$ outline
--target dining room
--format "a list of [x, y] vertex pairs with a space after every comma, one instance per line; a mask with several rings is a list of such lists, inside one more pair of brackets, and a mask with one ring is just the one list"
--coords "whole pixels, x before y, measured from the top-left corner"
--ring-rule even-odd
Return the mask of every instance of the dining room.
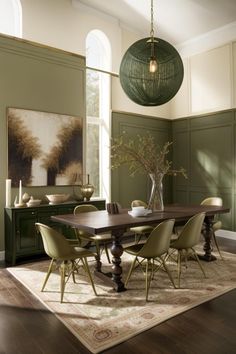
[[[206, 340], [206, 347], [201, 349], [202, 353], [232, 353], [235, 340], [231, 332], [236, 315], [233, 303], [235, 298], [234, 280], [225, 267], [226, 259], [231, 262], [236, 251], [235, 189], [236, 181], [235, 157], [236, 113], [236, 3], [230, 0], [224, 2], [177, 0], [173, 2], [165, 0], [113, 0], [108, 2], [92, 0], [5, 0], [0, 3], [0, 104], [1, 140], [0, 238], [1, 286], [3, 320], [10, 323], [1, 322], [4, 346], [0, 348], [4, 352], [29, 353], [36, 340], [36, 331], [30, 336], [30, 327], [38, 316], [38, 329], [44, 329], [44, 315], [52, 342], [45, 332], [37, 345], [37, 352], [53, 353], [61, 347], [63, 352], [76, 353], [102, 352], [113, 353], [120, 351], [141, 353], [148, 352], [191, 353], [200, 350], [199, 338]], [[163, 318], [160, 324], [149, 318], [151, 312], [146, 313], [144, 280], [137, 282], [137, 274], [129, 282], [129, 286], [124, 285], [130, 260], [124, 249], [135, 239], [129, 229], [146, 226], [153, 227], [169, 219], [182, 222], [180, 229], [192, 216], [205, 210], [207, 214], [201, 244], [197, 249], [209, 262], [202, 261], [204, 269], [208, 267], [209, 289], [201, 289], [207, 300], [197, 302], [196, 294], [190, 290], [178, 298], [179, 304], [174, 304], [172, 297], [168, 298], [173, 308], [190, 298], [192, 305]], [[84, 299], [84, 313], [76, 311], [76, 316], [83, 317], [84, 336], [77, 336], [70, 321], [64, 329], [62, 318], [71, 309], [62, 303], [63, 313], [54, 318], [60, 307], [56, 296], [56, 305], [52, 311], [46, 292], [31, 295], [32, 281], [42, 285], [42, 275], [48, 271], [45, 262], [38, 272], [45, 250], [40, 234], [35, 228], [35, 223], [48, 224], [70, 238], [74, 228], [83, 228], [95, 235], [110, 232], [108, 256], [103, 252], [100, 259], [114, 281], [107, 289], [101, 277], [92, 274], [99, 295], [97, 301], [90, 289]], [[150, 67], [148, 73], [136, 62], [125, 67], [135, 45], [140, 46], [144, 38], [148, 49], [147, 60]], [[116, 331], [105, 320], [117, 312], [116, 322], [125, 317], [123, 331], [128, 330], [125, 339], [110, 340]], [[81, 204], [92, 204], [98, 209], [87, 224], [81, 215], [73, 215], [75, 207]], [[133, 200], [142, 200], [153, 213], [137, 218], [129, 214]], [[96, 332], [96, 345], [89, 342], [86, 318], [93, 319], [90, 328], [100, 328], [96, 321], [101, 315], [106, 330]], [[184, 283], [188, 289], [188, 271], [200, 278], [195, 289], [206, 283], [200, 270], [189, 262]], [[155, 181], [159, 185], [162, 207], [151, 205]], [[151, 300], [158, 302], [158, 272], [149, 291]], [[167, 292], [161, 287], [160, 302], [173, 288], [172, 283], [161, 273]], [[213, 272], [219, 262], [226, 280], [219, 278], [217, 286]], [[140, 306], [136, 319], [131, 316], [136, 305], [129, 300], [129, 289]], [[6, 339], [14, 325], [17, 329], [17, 345]], [[201, 205], [208, 197], [220, 199], [221, 206]], [[205, 327], [201, 334], [199, 327], [209, 314], [212, 332]], [[139, 318], [143, 319], [143, 327], [128, 336], [129, 332]], [[65, 298], [75, 291], [71, 276], [69, 284], [65, 286]], [[98, 257], [99, 249], [96, 245], [90, 249], [96, 253], [92, 268], [99, 267]], [[180, 347], [185, 328], [192, 328], [191, 334]], [[221, 224], [213, 240], [213, 219]], [[178, 282], [177, 268], [172, 263], [170, 267], [175, 274], [174, 283]], [[160, 156], [164, 156], [163, 172], [155, 168], [161, 163]], [[150, 99], [149, 93], [143, 90], [154, 88], [155, 97]], [[73, 296], [68, 298], [76, 308], [78, 300]], [[164, 55], [168, 49], [173, 56], [173, 62]], [[169, 209], [177, 206], [187, 207], [184, 211]], [[18, 312], [23, 322], [13, 322]], [[57, 203], [49, 197], [65, 197]], [[105, 215], [105, 224], [101, 226], [100, 215]], [[153, 171], [162, 179], [153, 181]], [[115, 204], [119, 212], [107, 210]], [[89, 286], [84, 282], [82, 290], [85, 294]], [[60, 340], [52, 331], [59, 328]], [[134, 159], [130, 151], [139, 154], [139, 159]], [[52, 277], [52, 285], [57, 287], [57, 280]], [[31, 268], [32, 274], [30, 279], [25, 278]], [[160, 51], [164, 63], [158, 61]], [[156, 317], [161, 310], [152, 310]], [[99, 219], [98, 226], [95, 222], [95, 214]], [[101, 346], [106, 339], [110, 344]], [[195, 331], [200, 337], [193, 339]]]

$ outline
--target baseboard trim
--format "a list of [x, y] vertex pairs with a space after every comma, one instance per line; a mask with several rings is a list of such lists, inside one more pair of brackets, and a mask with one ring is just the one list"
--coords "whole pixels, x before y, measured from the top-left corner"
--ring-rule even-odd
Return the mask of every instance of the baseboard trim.
[[0, 251], [0, 261], [4, 261], [5, 259], [5, 251]]
[[236, 232], [227, 230], [225, 230], [221, 229], [223, 230], [219, 230], [216, 232], [216, 236], [225, 238], [233, 240], [236, 240]]

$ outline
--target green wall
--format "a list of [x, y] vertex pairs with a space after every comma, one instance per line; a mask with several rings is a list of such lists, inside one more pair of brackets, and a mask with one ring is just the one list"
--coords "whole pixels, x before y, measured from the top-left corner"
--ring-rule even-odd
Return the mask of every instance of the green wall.
[[[5, 180], [7, 177], [7, 126], [6, 111], [7, 107], [12, 107], [85, 117], [85, 58], [81, 56], [76, 55], [59, 50], [6, 36], [0, 36], [0, 139], [1, 143], [0, 166], [0, 201], [1, 205], [0, 212], [0, 251], [4, 249], [4, 225], [3, 214], [5, 203]], [[27, 192], [36, 197], [44, 198], [44, 195], [56, 192], [65, 192], [72, 193], [71, 187], [43, 187], [27, 188], [23, 188], [23, 192]], [[12, 200], [19, 191], [12, 189]]]
[[[120, 136], [124, 131], [127, 137], [134, 138], [138, 135], [143, 135], [148, 131], [154, 136], [161, 146], [167, 141], [172, 141], [171, 132], [171, 121], [164, 119], [157, 119], [152, 117], [135, 114], [114, 111], [112, 114], [112, 132], [111, 134], [113, 138]], [[139, 174], [137, 173], [134, 177], [130, 177], [128, 167], [129, 166], [125, 165], [112, 171], [111, 196], [112, 201], [119, 202], [124, 207], [130, 207], [132, 200], [137, 199], [148, 201], [151, 186], [149, 178], [145, 175]], [[172, 187], [170, 178], [166, 177], [164, 184], [164, 202], [170, 202], [172, 194]]]
[[183, 203], [198, 204], [205, 198], [211, 196], [219, 196], [223, 198], [223, 205], [231, 208], [231, 212], [222, 216], [221, 218], [223, 222], [224, 229], [236, 230], [235, 217], [235, 197], [236, 175], [235, 163], [236, 159], [235, 152], [236, 122], [236, 110], [225, 111], [182, 119], [173, 121], [172, 128], [174, 144], [173, 149], [173, 160], [177, 165], [181, 164], [187, 169], [188, 175], [187, 180], [177, 178], [173, 179], [173, 201]]
[[[211, 196], [219, 196], [223, 198], [223, 204], [231, 209], [230, 213], [221, 216], [224, 229], [232, 230], [236, 230], [235, 210], [236, 206], [236, 158], [235, 154], [236, 140], [236, 110], [228, 110], [226, 111], [174, 120], [167, 120], [134, 114], [119, 112], [112, 112], [112, 137], [118, 137], [124, 130], [128, 136], [134, 137], [138, 134], [143, 135], [146, 131], [150, 131], [156, 138], [160, 145], [168, 141], [173, 141], [173, 148], [169, 158], [173, 160], [173, 165], [175, 168], [184, 167], [187, 171], [188, 179], [184, 179], [183, 176], [166, 179], [164, 189], [164, 203], [175, 202], [189, 204], [198, 204], [205, 198]], [[127, 165], [112, 172], [112, 201], [119, 201], [123, 207], [129, 207], [132, 200], [137, 199], [148, 200], [150, 189], [150, 182], [146, 176], [140, 175], [130, 178]]]

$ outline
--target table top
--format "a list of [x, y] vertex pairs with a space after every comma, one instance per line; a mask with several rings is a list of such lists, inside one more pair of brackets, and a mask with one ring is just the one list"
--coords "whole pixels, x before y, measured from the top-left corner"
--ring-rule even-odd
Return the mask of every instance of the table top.
[[158, 223], [168, 219], [174, 219], [177, 221], [185, 221], [192, 216], [201, 212], [205, 212], [207, 216], [213, 216], [216, 214], [227, 213], [231, 210], [228, 208], [218, 206], [196, 205], [183, 205], [174, 204], [170, 205], [166, 205], [164, 211], [156, 211], [143, 217], [134, 217], [128, 214], [128, 209], [122, 209], [119, 214], [110, 214], [105, 210], [82, 213], [75, 215], [71, 214], [51, 216], [52, 220], [78, 228], [94, 234], [104, 233], [109, 231], [127, 229], [131, 227]]

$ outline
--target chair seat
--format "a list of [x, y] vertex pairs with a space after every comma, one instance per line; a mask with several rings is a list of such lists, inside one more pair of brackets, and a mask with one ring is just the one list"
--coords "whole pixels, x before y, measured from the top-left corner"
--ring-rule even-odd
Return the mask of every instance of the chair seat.
[[[82, 240], [87, 242], [90, 243], [90, 242], [95, 244], [97, 256], [97, 259], [100, 259], [102, 250], [101, 252], [100, 243], [103, 246], [106, 253], [107, 259], [109, 263], [111, 263], [108, 248], [108, 244], [112, 241], [112, 237], [110, 233], [101, 234], [101, 235], [92, 234], [86, 231], [78, 229], [75, 228], [75, 234], [78, 239], [81, 247], [81, 242]], [[76, 215], [80, 213], [89, 212], [94, 212], [98, 210], [94, 205], [90, 204], [83, 204], [75, 207], [74, 211], [74, 215]], [[98, 265], [100, 261], [98, 261], [97, 265]]]
[[142, 225], [144, 226], [139, 226], [130, 228], [130, 232], [131, 231], [137, 234], [140, 233], [144, 234], [146, 233], [150, 233], [153, 229], [153, 227], [148, 225]]
[[213, 229], [213, 231], [218, 231], [216, 230], [222, 229], [222, 223], [219, 219], [218, 221], [214, 222], [212, 227]]
[[95, 257], [96, 255], [96, 253], [94, 253], [91, 251], [84, 248], [78, 247], [73, 247], [73, 252], [76, 258], [77, 257]]
[[81, 239], [84, 239], [92, 241], [107, 241], [112, 240], [112, 236], [109, 234], [94, 235], [90, 235], [88, 234], [86, 235], [80, 235]]
[[124, 248], [124, 251], [132, 255], [135, 255], [136, 256], [142, 248], [144, 244], [145, 243], [137, 243], [139, 244], [135, 244]]

